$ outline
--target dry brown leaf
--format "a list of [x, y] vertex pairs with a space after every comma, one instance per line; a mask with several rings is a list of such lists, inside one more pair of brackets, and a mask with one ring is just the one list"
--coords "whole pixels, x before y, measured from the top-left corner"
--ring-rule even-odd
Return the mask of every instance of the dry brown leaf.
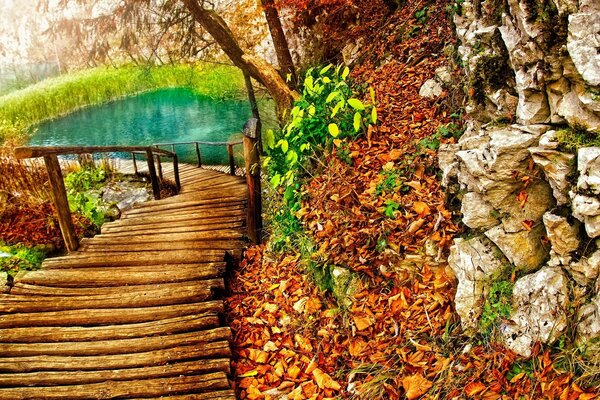
[[478, 381], [479, 382], [472, 382], [467, 385], [464, 390], [467, 395], [472, 397], [476, 395], [480, 394], [486, 390], [487, 388], [484, 384]]
[[329, 375], [317, 367], [313, 372], [313, 376], [319, 388], [324, 389], [332, 389], [337, 391], [341, 389], [341, 385], [330, 377]]
[[416, 399], [424, 394], [433, 386], [432, 382], [428, 380], [420, 374], [417, 374], [403, 378], [402, 385], [405, 391], [405, 396], [410, 400]]
[[371, 318], [367, 317], [358, 316], [354, 316], [353, 318], [356, 328], [360, 331], [364, 330], [370, 327], [374, 323]]

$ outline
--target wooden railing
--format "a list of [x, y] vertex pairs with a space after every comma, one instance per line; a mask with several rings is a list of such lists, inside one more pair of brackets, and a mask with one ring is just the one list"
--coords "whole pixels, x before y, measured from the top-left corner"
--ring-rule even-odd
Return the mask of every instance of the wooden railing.
[[166, 156], [173, 158], [174, 176], [177, 192], [180, 190], [180, 183], [177, 154], [168, 151], [151, 147], [137, 146], [72, 146], [70, 147], [20, 147], [15, 149], [15, 158], [20, 159], [43, 157], [49, 177], [54, 202], [57, 211], [59, 223], [66, 247], [69, 252], [77, 250], [79, 243], [71, 217], [62, 171], [58, 159], [58, 155], [77, 155], [118, 152], [131, 153], [134, 158], [136, 154], [145, 154], [147, 161], [150, 178], [155, 199], [160, 199], [160, 188], [155, 163], [155, 157]]
[[[235, 175], [235, 161], [233, 148], [237, 145], [243, 145], [243, 139], [238, 141], [222, 142], [198, 141], [178, 142], [158, 143], [153, 145], [157, 148], [166, 147], [171, 147], [171, 152], [175, 153], [175, 146], [186, 146], [193, 145], [195, 152], [197, 160], [197, 165], [200, 169], [203, 166], [201, 150], [201, 146], [221, 146], [226, 147], [228, 155], [230, 171], [230, 175]], [[159, 165], [159, 171], [161, 170], [160, 163]]]
[[[178, 158], [175, 152], [162, 149], [158, 146], [170, 145], [173, 151], [176, 145], [194, 144], [198, 160], [198, 167], [202, 167], [200, 145], [219, 146], [227, 146], [229, 157], [230, 174], [235, 176], [235, 164], [233, 154], [233, 146], [243, 144], [245, 164], [245, 172], [248, 189], [247, 224], [248, 238], [259, 245], [262, 238], [262, 212], [260, 158], [260, 123], [258, 119], [252, 118], [245, 123], [243, 131], [244, 136], [242, 141], [232, 142], [187, 142], [160, 144], [152, 146], [94, 146], [50, 147], [19, 147], [14, 150], [16, 158], [21, 159], [43, 157], [49, 176], [54, 203], [58, 214], [59, 223], [66, 247], [69, 252], [77, 251], [79, 243], [73, 224], [69, 207], [62, 171], [58, 159], [58, 155], [91, 155], [101, 153], [128, 153], [132, 155], [135, 173], [137, 174], [136, 154], [144, 154], [147, 160], [148, 169], [155, 199], [160, 199], [159, 176], [162, 180], [162, 170], [159, 157], [164, 156], [172, 158], [175, 183], [178, 193], [181, 186], [180, 182]], [[157, 174], [156, 163], [161, 171]]]

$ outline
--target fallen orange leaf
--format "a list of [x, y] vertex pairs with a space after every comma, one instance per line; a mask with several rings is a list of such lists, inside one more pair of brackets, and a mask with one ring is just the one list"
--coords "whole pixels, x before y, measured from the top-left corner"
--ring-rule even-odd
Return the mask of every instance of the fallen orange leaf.
[[341, 389], [341, 385], [330, 377], [329, 375], [318, 368], [316, 368], [313, 372], [314, 379], [318, 386], [322, 389], [332, 389], [337, 391]]
[[402, 385], [405, 391], [405, 396], [410, 400], [416, 399], [427, 392], [434, 384], [420, 374], [416, 374], [411, 376], [405, 377], [402, 381]]

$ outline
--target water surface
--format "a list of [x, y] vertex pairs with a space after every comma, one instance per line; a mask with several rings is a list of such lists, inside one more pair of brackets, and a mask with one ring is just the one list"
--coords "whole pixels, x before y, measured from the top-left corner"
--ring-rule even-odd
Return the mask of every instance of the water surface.
[[[63, 146], [148, 145], [169, 142], [208, 141], [225, 141], [241, 137], [241, 130], [244, 123], [252, 115], [248, 102], [233, 100], [216, 100], [195, 94], [189, 89], [176, 88], [160, 90], [122, 99], [108, 104], [86, 108], [61, 118], [43, 123], [29, 143], [30, 145]], [[202, 146], [202, 159], [205, 164], [227, 164], [227, 153], [224, 147], [212, 148]], [[197, 162], [194, 147], [189, 145], [175, 147], [180, 160], [186, 162]], [[236, 146], [236, 153], [241, 151], [241, 146]]]

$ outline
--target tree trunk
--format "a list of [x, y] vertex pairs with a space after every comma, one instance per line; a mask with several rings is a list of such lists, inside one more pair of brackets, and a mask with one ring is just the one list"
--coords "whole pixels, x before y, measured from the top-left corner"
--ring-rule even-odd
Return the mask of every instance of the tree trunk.
[[203, 8], [198, 2], [198, 0], [182, 0], [194, 18], [215, 40], [221, 48], [234, 64], [265, 86], [277, 104], [277, 111], [280, 118], [282, 117], [285, 111], [291, 109], [294, 101], [299, 99], [299, 94], [288, 86], [275, 68], [263, 60], [258, 58], [244, 53], [224, 20], [214, 11]]
[[274, 45], [278, 62], [281, 69], [285, 77], [289, 76], [289, 81], [292, 87], [296, 88], [297, 82], [297, 77], [294, 65], [289, 48], [281, 22], [277, 8], [275, 7], [274, 0], [261, 0], [264, 12]]

